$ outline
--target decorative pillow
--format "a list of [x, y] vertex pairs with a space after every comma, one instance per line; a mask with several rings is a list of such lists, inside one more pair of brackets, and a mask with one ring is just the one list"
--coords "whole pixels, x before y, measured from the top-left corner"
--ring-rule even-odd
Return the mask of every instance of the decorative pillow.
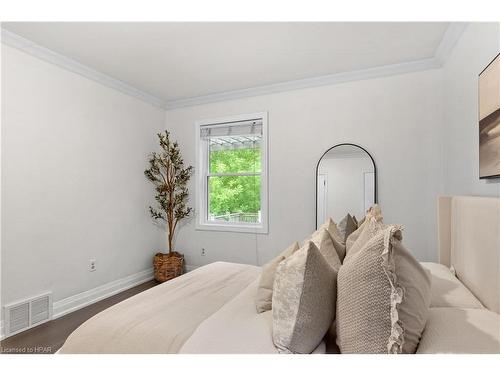
[[450, 270], [449, 268], [441, 264], [426, 262], [421, 262], [420, 264], [431, 273], [431, 302], [430, 307], [449, 307], [472, 308], [485, 308], [481, 303]]
[[379, 205], [377, 204], [373, 205], [375, 206], [370, 207], [365, 216], [366, 219], [372, 218], [376, 220], [377, 221], [381, 222], [383, 221], [383, 217], [381, 209]]
[[380, 224], [373, 237], [358, 251], [352, 255], [348, 255], [338, 274], [338, 290], [336, 323], [337, 331], [337, 342], [342, 353], [414, 353], [416, 349], [426, 322], [431, 296], [431, 282], [428, 274], [419, 263], [401, 243], [400, 226], [391, 225], [387, 226]]
[[358, 228], [365, 222], [366, 216], [364, 217], [360, 220], [358, 222]]
[[297, 251], [300, 247], [299, 243], [296, 240], [295, 242], [283, 251], [280, 255], [284, 257], [285, 258], [287, 258]]
[[330, 217], [326, 222], [319, 227], [318, 230], [322, 229], [326, 229], [330, 235], [335, 249], [338, 255], [340, 261], [342, 262], [345, 256], [345, 250], [346, 252], [345, 244], [339, 231], [337, 226], [333, 220]]
[[329, 233], [326, 229], [320, 229], [314, 232], [310, 240], [316, 245], [320, 252], [331, 267], [338, 271], [341, 265], [339, 257], [334, 245], [334, 241], [331, 237]]
[[348, 236], [352, 233], [357, 229], [357, 225], [350, 214], [348, 214], [338, 223], [338, 228], [342, 237], [341, 237], [344, 243], [345, 242]]
[[336, 287], [337, 272], [328, 264], [312, 241], [308, 241], [305, 245], [291, 256], [280, 263], [276, 275], [272, 300], [273, 326], [273, 342], [281, 353], [300, 353], [304, 354], [311, 353], [322, 340], [331, 325], [335, 315]]
[[334, 222], [332, 218], [330, 218], [323, 224], [322, 224], [320, 228], [324, 228], [328, 230], [331, 236], [339, 242], [343, 242], [342, 240], [342, 236], [338, 228], [338, 225]]
[[[354, 252], [358, 249], [362, 247], [373, 235], [374, 231], [376, 231], [379, 227], [376, 223], [382, 224], [383, 219], [380, 208], [377, 204], [369, 209], [362, 223], [358, 229], [349, 235], [346, 241], [346, 254], [349, 253], [350, 254]], [[350, 250], [354, 248], [354, 250]]]
[[354, 222], [356, 226], [357, 229], [359, 226], [358, 220], [357, 219], [355, 215], [354, 216], [353, 214], [352, 219]]
[[364, 230], [366, 226], [368, 220], [364, 220], [363, 224], [360, 225], [357, 230], [350, 234], [347, 238], [345, 244], [345, 248], [346, 254], [351, 251], [350, 250], [361, 234]]
[[273, 287], [276, 271], [280, 263], [299, 249], [299, 244], [295, 242], [275, 258], [263, 266], [255, 301], [257, 312], [261, 313], [272, 309], [272, 301]]

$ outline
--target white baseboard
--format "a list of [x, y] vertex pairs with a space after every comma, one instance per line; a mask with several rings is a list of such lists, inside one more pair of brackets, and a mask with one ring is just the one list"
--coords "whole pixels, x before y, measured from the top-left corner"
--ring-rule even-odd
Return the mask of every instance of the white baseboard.
[[[114, 295], [138, 285], [153, 279], [153, 269], [148, 269], [121, 279], [111, 282], [90, 290], [74, 295], [58, 301], [54, 302], [52, 319], [56, 319], [62, 316]], [[198, 266], [185, 265], [187, 273], [197, 268]]]
[[149, 269], [103, 285], [87, 291], [68, 297], [58, 301], [54, 302], [52, 319], [56, 319], [62, 316], [92, 304], [143, 283], [153, 279], [153, 269]]
[[[143, 283], [153, 279], [153, 269], [149, 269], [103, 285], [92, 289], [63, 299], [53, 303], [53, 310], [52, 319], [56, 319], [65, 315], [92, 304]], [[4, 323], [2, 319], [0, 322], [0, 340], [5, 339], [4, 328]], [[199, 266], [186, 265], [185, 267], [187, 272], [189, 272], [199, 267]]]

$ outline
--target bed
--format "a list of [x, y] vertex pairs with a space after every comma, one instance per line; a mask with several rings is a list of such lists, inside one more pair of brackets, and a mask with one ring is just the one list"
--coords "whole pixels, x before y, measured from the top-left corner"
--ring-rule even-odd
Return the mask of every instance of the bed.
[[427, 354], [434, 353], [500, 353], [500, 198], [490, 197], [455, 197], [438, 197], [438, 231], [439, 263], [422, 263], [432, 273], [432, 301], [426, 326], [417, 353]]
[[[272, 342], [271, 332], [272, 320], [271, 311], [257, 315], [255, 304], [255, 297], [261, 268], [256, 266], [222, 262], [215, 262], [197, 269], [132, 297], [96, 315], [84, 323], [69, 336], [59, 353], [93, 353], [97, 354], [128, 353], [144, 354], [149, 353], [249, 353], [272, 354], [278, 353]], [[326, 349], [325, 343], [321, 343], [314, 353], [324, 353]]]
[[[256, 266], [221, 262], [215, 262], [134, 296], [92, 317], [70, 335], [58, 353], [174, 353], [197, 354], [222, 353], [277, 354], [272, 339], [272, 311], [258, 314], [255, 308], [255, 299], [261, 268]], [[500, 353], [500, 198], [440, 197], [438, 201], [438, 229], [439, 263], [422, 263], [432, 276], [432, 301], [426, 326], [417, 353]], [[322, 342], [313, 353], [327, 353], [327, 346]]]

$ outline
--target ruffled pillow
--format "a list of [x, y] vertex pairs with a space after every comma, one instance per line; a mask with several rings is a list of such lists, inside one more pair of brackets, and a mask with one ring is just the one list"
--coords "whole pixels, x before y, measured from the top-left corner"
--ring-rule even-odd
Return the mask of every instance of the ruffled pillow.
[[337, 343], [342, 353], [415, 353], [425, 325], [431, 298], [431, 283], [429, 275], [420, 264], [402, 244], [401, 227], [394, 225], [384, 225], [372, 219], [366, 224], [372, 224], [364, 230], [362, 234], [370, 237], [358, 250], [348, 253], [338, 275], [336, 327]]

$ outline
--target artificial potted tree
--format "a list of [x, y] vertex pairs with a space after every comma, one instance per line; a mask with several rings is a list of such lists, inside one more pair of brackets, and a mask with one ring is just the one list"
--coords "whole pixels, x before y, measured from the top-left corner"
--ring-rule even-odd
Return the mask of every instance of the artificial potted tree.
[[183, 273], [184, 258], [183, 254], [173, 250], [174, 236], [180, 221], [189, 217], [193, 209], [187, 206], [188, 193], [187, 184], [193, 172], [193, 166], [185, 167], [180, 152], [178, 143], [170, 140], [170, 132], [157, 133], [161, 151], [151, 153], [149, 159], [149, 168], [144, 171], [146, 178], [153, 183], [156, 192], [155, 197], [157, 204], [156, 208], [149, 206], [151, 217], [165, 226], [167, 231], [167, 237], [168, 253], [164, 254], [160, 252], [154, 255], [154, 276], [156, 281], [163, 282], [178, 276]]

